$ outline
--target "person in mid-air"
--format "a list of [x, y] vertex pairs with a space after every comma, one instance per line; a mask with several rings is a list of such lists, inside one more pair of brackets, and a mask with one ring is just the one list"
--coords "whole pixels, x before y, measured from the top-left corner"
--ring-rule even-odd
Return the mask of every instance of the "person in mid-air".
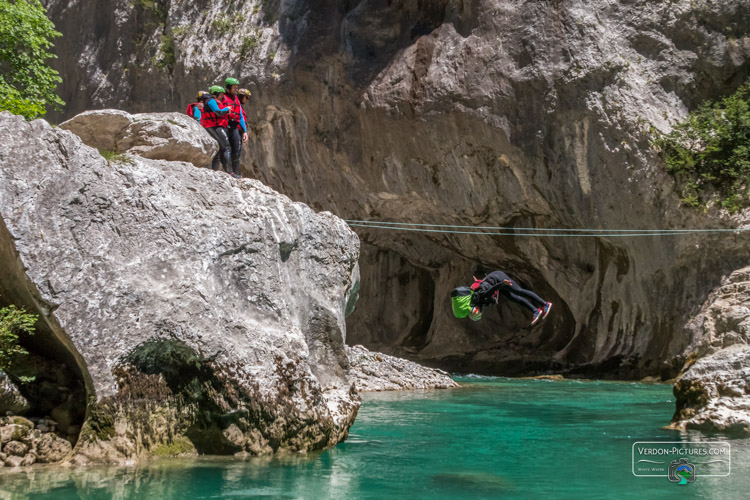
[[458, 318], [469, 317], [476, 322], [482, 317], [481, 310], [484, 306], [498, 302], [500, 294], [509, 299], [526, 307], [532, 312], [533, 316], [531, 324], [535, 325], [538, 321], [545, 318], [551, 310], [552, 303], [541, 298], [532, 291], [523, 289], [506, 274], [501, 271], [494, 271], [481, 280], [474, 278], [474, 283], [468, 287], [457, 287], [451, 293], [453, 313]]

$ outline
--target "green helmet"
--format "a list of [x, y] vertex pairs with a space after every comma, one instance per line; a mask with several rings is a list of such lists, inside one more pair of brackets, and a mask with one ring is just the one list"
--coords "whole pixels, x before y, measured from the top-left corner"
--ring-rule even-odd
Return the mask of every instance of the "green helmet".
[[216, 95], [219, 93], [224, 93], [225, 91], [225, 89], [217, 85], [213, 85], [215, 86], [211, 86], [209, 90], [211, 93], [212, 94]]
[[225, 85], [226, 87], [230, 87], [232, 85], [239, 85], [239, 81], [236, 78], [230, 77], [225, 80]]

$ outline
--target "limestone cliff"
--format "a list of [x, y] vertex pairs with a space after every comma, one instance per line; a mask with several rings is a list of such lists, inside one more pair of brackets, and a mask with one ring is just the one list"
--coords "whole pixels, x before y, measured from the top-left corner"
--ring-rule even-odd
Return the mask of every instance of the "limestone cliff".
[[677, 380], [674, 387], [677, 409], [673, 418], [673, 426], [680, 429], [697, 429], [709, 432], [718, 432], [743, 437], [750, 436], [750, 306], [750, 266], [733, 272], [722, 282], [722, 286], [712, 293], [697, 316], [687, 324], [685, 333], [695, 340], [691, 362]]
[[[248, 114], [251, 133], [242, 171], [292, 198], [346, 218], [429, 223], [527, 227], [600, 228], [694, 228], [747, 226], [748, 214], [732, 218], [714, 209], [704, 213], [681, 207], [671, 179], [649, 145], [651, 127], [664, 131], [704, 99], [732, 91], [747, 78], [750, 67], [750, 5], [747, 0], [601, 0], [513, 1], [499, 0], [355, 1], [263, 0], [202, 3], [184, 0], [81, 2], [48, 0], [49, 13], [63, 35], [57, 48], [68, 117], [85, 109], [114, 106], [131, 111], [182, 110], [197, 90], [234, 75], [254, 92]], [[695, 340], [683, 334], [683, 327], [725, 275], [747, 264], [750, 252], [747, 238], [736, 234], [635, 238], [544, 238], [426, 234], [358, 229], [362, 240], [362, 304], [349, 320], [349, 341], [452, 369], [503, 374], [532, 373], [551, 370], [610, 377], [676, 376]], [[498, 267], [556, 304], [552, 315], [538, 328], [529, 330], [527, 317], [514, 305], [504, 305], [477, 324], [454, 320], [448, 306], [448, 291], [477, 273]]]
[[88, 398], [83, 429], [69, 459], [79, 464], [94, 461], [126, 462], [150, 455], [188, 452], [261, 454], [282, 451], [306, 451], [331, 446], [345, 438], [361, 401], [349, 379], [345, 345], [345, 311], [357, 294], [359, 238], [341, 220], [329, 213], [316, 213], [252, 179], [239, 180], [188, 164], [123, 155], [106, 160], [71, 132], [2, 112], [0, 116], [0, 135], [5, 140], [0, 159], [0, 299], [41, 313], [32, 347], [36, 354], [65, 360], [84, 382]]

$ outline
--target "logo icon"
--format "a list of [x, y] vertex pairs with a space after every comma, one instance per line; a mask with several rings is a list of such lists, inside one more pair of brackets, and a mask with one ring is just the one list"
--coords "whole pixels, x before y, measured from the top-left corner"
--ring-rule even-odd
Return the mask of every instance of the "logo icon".
[[668, 477], [669, 481], [677, 483], [681, 485], [686, 485], [691, 482], [695, 482], [695, 466], [686, 458], [682, 458], [679, 460], [672, 460], [669, 465], [668, 470]]

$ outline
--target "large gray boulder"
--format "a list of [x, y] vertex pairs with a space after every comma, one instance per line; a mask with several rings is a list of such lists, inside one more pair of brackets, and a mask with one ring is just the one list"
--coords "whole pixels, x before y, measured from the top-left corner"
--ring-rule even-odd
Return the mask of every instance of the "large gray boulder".
[[687, 325], [684, 335], [694, 339], [693, 352], [690, 359], [691, 363], [676, 381], [674, 388], [677, 409], [673, 418], [672, 426], [682, 429], [698, 429], [706, 431], [716, 431], [735, 436], [750, 437], [750, 305], [750, 267], [745, 267], [734, 272], [723, 281], [722, 285], [713, 292], [699, 313]]
[[218, 149], [218, 145], [198, 122], [182, 113], [145, 113], [132, 115], [121, 110], [106, 109], [86, 111], [60, 124], [60, 128], [71, 131], [80, 137], [85, 144], [106, 152], [135, 154], [145, 158], [190, 162], [197, 166], [207, 166]]
[[344, 348], [346, 308], [352, 308], [358, 277], [358, 238], [343, 221], [329, 213], [316, 213], [253, 180], [238, 180], [180, 162], [157, 161], [133, 156], [108, 164], [95, 149], [85, 146], [77, 136], [40, 120], [29, 122], [5, 112], [0, 114], [0, 134], [4, 139], [0, 167], [0, 297], [40, 313], [34, 344], [73, 361], [86, 383], [89, 403], [85, 422], [73, 454], [76, 464], [95, 461], [126, 462], [149, 454], [200, 453], [270, 453], [283, 450], [304, 451], [332, 446], [346, 437], [360, 400], [347, 375], [348, 363]]

